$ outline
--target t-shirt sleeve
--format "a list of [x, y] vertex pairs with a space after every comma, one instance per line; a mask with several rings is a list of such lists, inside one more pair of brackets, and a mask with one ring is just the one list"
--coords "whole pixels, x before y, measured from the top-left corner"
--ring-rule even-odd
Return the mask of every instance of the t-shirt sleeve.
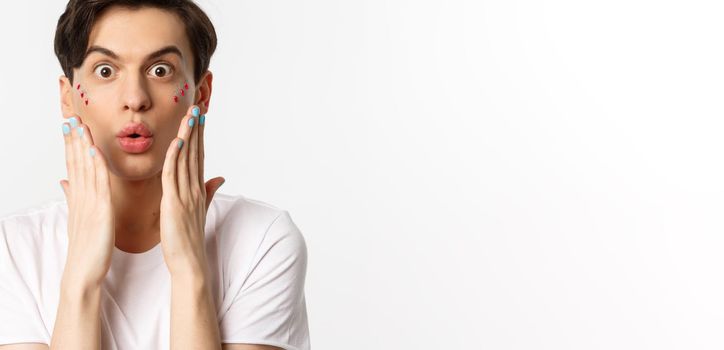
[[[220, 330], [222, 343], [242, 343], [271, 345], [290, 350], [309, 350], [310, 346], [306, 306], [304, 290], [307, 264], [307, 248], [304, 238], [287, 211], [283, 211], [268, 228], [255, 255], [251, 271], [239, 291], [233, 297], [232, 303], [220, 321]], [[246, 276], [233, 276], [238, 279]]]
[[6, 232], [6, 229], [12, 230], [12, 225], [7, 222], [0, 221], [0, 345], [20, 343], [49, 343], [48, 335], [37, 303], [28, 285], [20, 272], [20, 266], [27, 265], [35, 265], [22, 259], [32, 256], [31, 252], [24, 252], [18, 251], [30, 247], [18, 236], [21, 232]]

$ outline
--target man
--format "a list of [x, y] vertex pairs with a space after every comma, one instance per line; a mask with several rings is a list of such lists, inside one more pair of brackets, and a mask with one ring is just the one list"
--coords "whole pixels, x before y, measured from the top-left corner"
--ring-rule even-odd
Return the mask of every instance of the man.
[[203, 166], [203, 137], [212, 88], [212, 75], [207, 66], [216, 46], [215, 29], [204, 12], [189, 0], [149, 1], [71, 0], [57, 25], [55, 50], [65, 74], [59, 78], [63, 116], [69, 121], [62, 125], [69, 179], [61, 181], [66, 200], [53, 202], [0, 218], [0, 350], [61, 349], [310, 349], [304, 289], [307, 259], [305, 240], [287, 211], [253, 199], [216, 193], [224, 179], [219, 177], [204, 183]]

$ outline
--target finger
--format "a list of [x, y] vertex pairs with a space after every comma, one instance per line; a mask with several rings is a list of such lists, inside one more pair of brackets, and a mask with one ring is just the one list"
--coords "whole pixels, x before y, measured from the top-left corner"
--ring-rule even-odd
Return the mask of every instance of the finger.
[[199, 137], [198, 144], [198, 164], [199, 162], [198, 171], [198, 175], [200, 188], [204, 190], [204, 196], [207, 196], [207, 191], [204, 189], [206, 188], [204, 180], [205, 179], [204, 170], [204, 162], [205, 158], [204, 147], [205, 120], [206, 116], [202, 115], [199, 120], [199, 124], [198, 137]]
[[[71, 181], [71, 188], [76, 191], [85, 185], [85, 157], [81, 138], [79, 125], [81, 120], [77, 117], [72, 117], [76, 119], [71, 124], [72, 143], [74, 158], [74, 177]], [[74, 128], [73, 125], [77, 125]]]
[[[70, 123], [62, 123], [62, 128], [64, 140], [65, 152], [66, 165], [68, 178], [71, 181], [65, 181], [69, 185], [74, 184], [76, 179], [75, 172], [75, 155], [73, 145]], [[69, 196], [66, 200], [70, 201]]]
[[179, 132], [179, 136], [184, 140], [184, 144], [180, 151], [176, 164], [177, 165], [176, 174], [178, 189], [179, 198], [188, 198], [189, 190], [188, 156], [189, 150], [191, 148], [190, 143], [190, 139], [193, 129], [196, 125], [196, 119], [191, 114], [191, 107], [187, 112], [187, 114], [182, 121]]
[[78, 127], [82, 129], [81, 143], [83, 147], [84, 167], [86, 183], [85, 184], [86, 188], [96, 193], [97, 189], [96, 178], [96, 165], [95, 160], [93, 155], [92, 155], [95, 150], [91, 151], [91, 146], [93, 146], [93, 142], [91, 132], [86, 124], [82, 124]]
[[189, 152], [188, 159], [189, 166], [188, 169], [189, 182], [190, 190], [194, 193], [203, 193], [200, 185], [198, 167], [199, 162], [198, 159], [198, 144], [200, 128], [199, 121], [199, 109], [196, 105], [192, 110], [192, 116], [194, 116], [195, 122], [191, 135], [189, 143], [189, 148], [187, 151]]
[[93, 150], [96, 172], [96, 188], [99, 195], [103, 198], [109, 199], [111, 192], [110, 178], [107, 165], [107, 161], [105, 156], [101, 150], [99, 150], [96, 145], [92, 146]]
[[183, 139], [178, 137], [173, 139], [167, 150], [162, 172], [162, 189], [164, 196], [167, 194], [174, 198], [178, 198], [178, 191], [177, 178], [176, 174], [178, 157], [181, 149], [184, 147], [184, 143]]

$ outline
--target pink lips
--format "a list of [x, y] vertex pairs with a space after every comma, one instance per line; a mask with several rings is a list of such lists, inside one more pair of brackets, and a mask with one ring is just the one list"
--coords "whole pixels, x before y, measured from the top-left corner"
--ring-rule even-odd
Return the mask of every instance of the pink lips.
[[[123, 129], [117, 133], [118, 142], [122, 150], [129, 153], [142, 153], [149, 149], [153, 142], [153, 135], [149, 129], [142, 123], [128, 123]], [[129, 137], [134, 134], [140, 135], [136, 137]]]
[[130, 153], [141, 153], [149, 149], [153, 142], [153, 137], [139, 137], [135, 138], [129, 137], [118, 137], [117, 139], [120, 146], [123, 151]]
[[116, 137], [125, 137], [131, 135], [135, 133], [144, 137], [149, 137], [153, 136], [153, 135], [146, 125], [142, 123], [128, 123], [117, 133]]

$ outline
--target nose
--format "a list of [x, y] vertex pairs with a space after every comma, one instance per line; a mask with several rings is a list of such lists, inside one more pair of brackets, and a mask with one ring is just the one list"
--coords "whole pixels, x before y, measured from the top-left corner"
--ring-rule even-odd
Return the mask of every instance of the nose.
[[121, 96], [124, 106], [124, 110], [129, 110], [136, 112], [148, 110], [151, 106], [151, 100], [149, 95], [147, 82], [140, 76], [131, 74], [124, 82], [122, 89]]

